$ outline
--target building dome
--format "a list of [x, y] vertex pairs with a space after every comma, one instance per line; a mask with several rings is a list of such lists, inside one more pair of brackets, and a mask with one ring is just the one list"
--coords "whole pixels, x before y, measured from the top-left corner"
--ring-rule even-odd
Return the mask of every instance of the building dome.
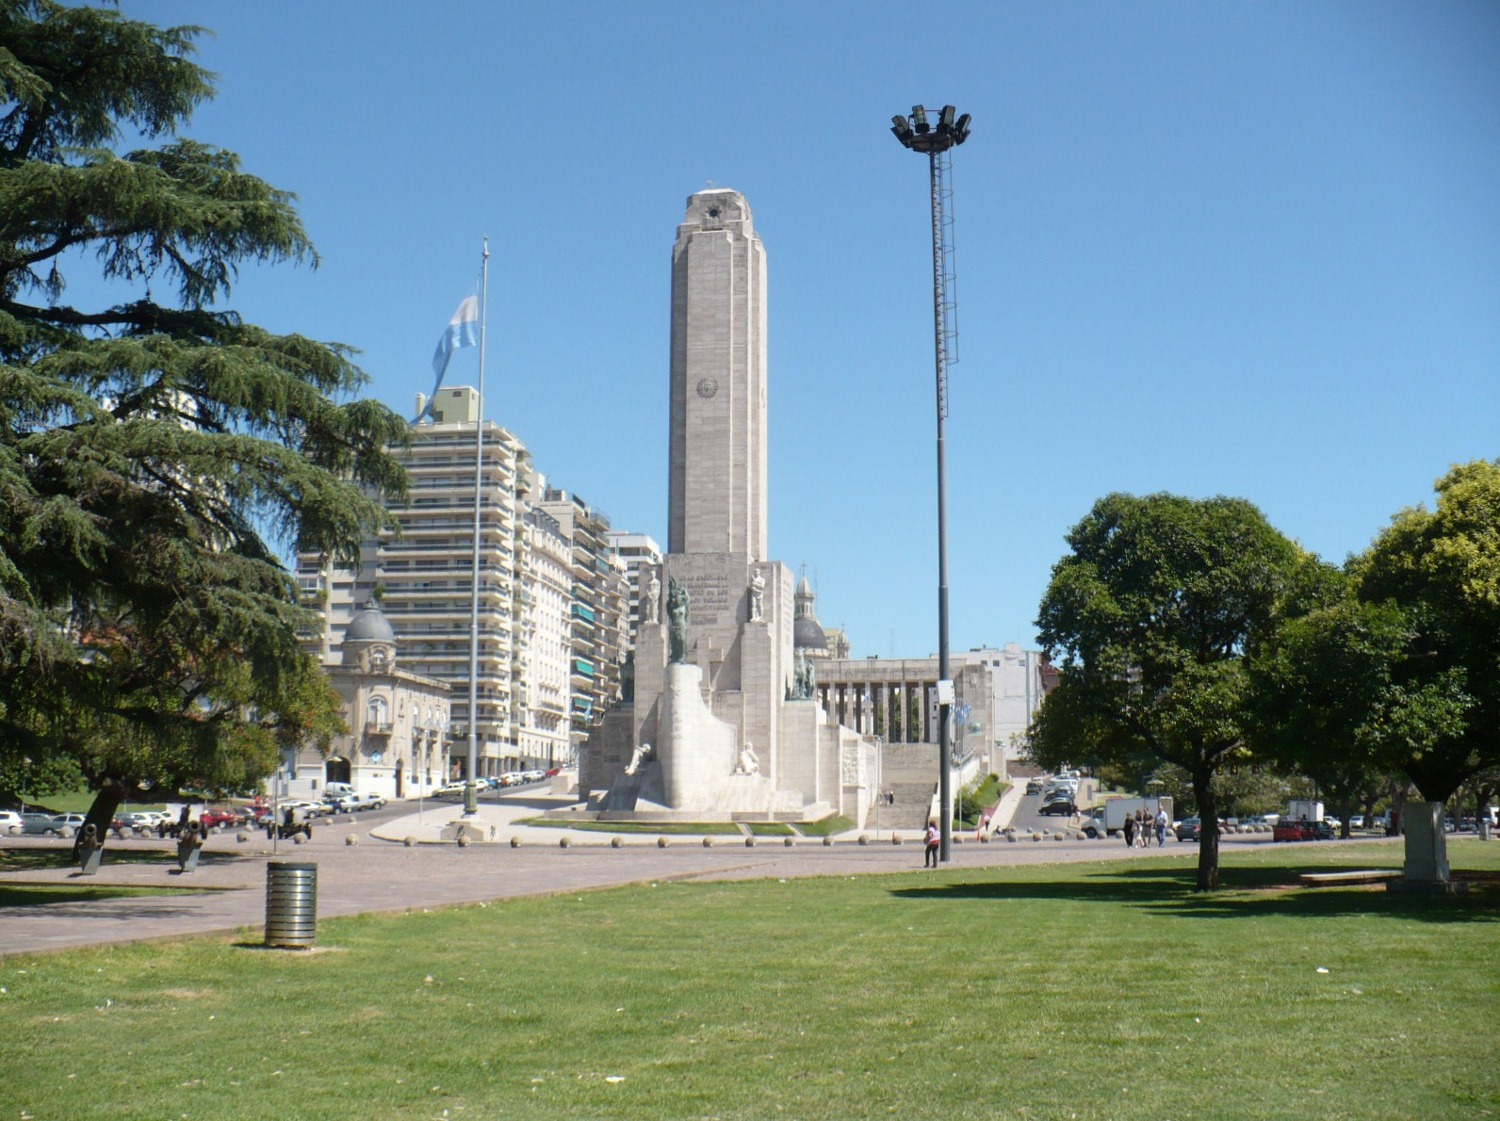
[[387, 673], [394, 667], [396, 658], [396, 636], [391, 626], [373, 599], [354, 615], [345, 631], [342, 642], [342, 665], [367, 673]]
[[814, 594], [804, 574], [799, 580], [794, 596], [794, 612], [793, 631], [794, 649], [814, 657], [828, 655], [828, 642], [827, 637], [815, 615], [813, 607]]
[[344, 638], [345, 642], [374, 642], [394, 644], [396, 640], [394, 631], [375, 601], [369, 600], [361, 610], [354, 615], [345, 632]]

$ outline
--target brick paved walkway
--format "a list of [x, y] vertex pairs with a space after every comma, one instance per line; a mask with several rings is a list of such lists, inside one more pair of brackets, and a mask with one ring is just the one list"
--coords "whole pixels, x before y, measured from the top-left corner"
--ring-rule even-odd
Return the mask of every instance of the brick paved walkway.
[[[89, 877], [61, 870], [0, 873], [0, 884], [21, 882], [144, 886], [200, 889], [133, 898], [0, 908], [0, 956], [114, 943], [205, 935], [236, 936], [259, 941], [265, 917], [266, 865], [275, 860], [318, 864], [317, 915], [324, 918], [369, 912], [393, 912], [515, 897], [555, 894], [668, 878], [722, 879], [887, 873], [921, 874], [922, 851], [914, 839], [894, 846], [888, 838], [862, 846], [852, 837], [830, 845], [802, 838], [791, 847], [763, 837], [747, 848], [742, 838], [714, 837], [706, 848], [697, 837], [673, 837], [660, 849], [654, 837], [630, 836], [616, 849], [607, 834], [513, 826], [509, 812], [484, 807], [484, 830], [495, 823], [497, 842], [460, 846], [433, 842], [455, 809], [396, 819], [371, 828], [352, 818], [316, 828], [311, 843], [280, 842], [274, 855], [263, 833], [251, 833], [243, 843], [227, 832], [211, 837], [198, 870], [186, 876], [158, 858], [172, 851], [171, 841], [140, 839], [110, 842], [99, 874]], [[1058, 840], [977, 843], [967, 838], [952, 848], [951, 868], [1131, 858], [1122, 844], [1099, 841]], [[51, 838], [0, 838], [3, 846], [61, 848], [68, 843]], [[1168, 846], [1163, 852], [1189, 861], [1196, 857], [1195, 845]], [[159, 855], [156, 863], [130, 859], [149, 850]], [[397, 840], [408, 836], [422, 842], [409, 847]], [[507, 843], [512, 835], [524, 838], [519, 848]]]

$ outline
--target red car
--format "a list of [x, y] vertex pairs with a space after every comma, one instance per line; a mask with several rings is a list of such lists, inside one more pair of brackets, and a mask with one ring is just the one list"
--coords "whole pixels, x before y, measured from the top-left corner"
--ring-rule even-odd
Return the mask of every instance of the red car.
[[1282, 819], [1273, 826], [1273, 841], [1309, 841], [1318, 839], [1318, 834], [1315, 823], [1303, 820], [1294, 821]]

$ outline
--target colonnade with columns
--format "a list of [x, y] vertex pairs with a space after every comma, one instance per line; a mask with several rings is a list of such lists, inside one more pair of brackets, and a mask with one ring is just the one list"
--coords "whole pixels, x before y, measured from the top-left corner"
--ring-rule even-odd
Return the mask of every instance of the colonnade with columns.
[[[881, 735], [888, 743], [937, 743], [939, 736], [936, 701], [937, 679], [933, 676], [921, 678], [816, 681], [814, 689], [816, 700], [831, 719], [865, 735]], [[820, 673], [834, 663], [818, 662], [815, 669]], [[883, 726], [877, 731], [876, 713], [884, 714]], [[841, 663], [856, 666], [860, 663]]]

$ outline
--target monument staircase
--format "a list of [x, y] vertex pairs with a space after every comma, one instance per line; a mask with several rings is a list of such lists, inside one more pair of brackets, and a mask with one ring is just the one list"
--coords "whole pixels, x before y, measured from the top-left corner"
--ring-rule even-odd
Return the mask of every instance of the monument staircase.
[[[885, 789], [894, 795], [894, 803], [881, 805], [879, 809], [879, 825], [881, 829], [923, 830], [931, 818], [934, 798], [937, 788], [936, 781], [907, 780], [887, 782]], [[876, 816], [872, 811], [866, 827], [874, 828]]]

